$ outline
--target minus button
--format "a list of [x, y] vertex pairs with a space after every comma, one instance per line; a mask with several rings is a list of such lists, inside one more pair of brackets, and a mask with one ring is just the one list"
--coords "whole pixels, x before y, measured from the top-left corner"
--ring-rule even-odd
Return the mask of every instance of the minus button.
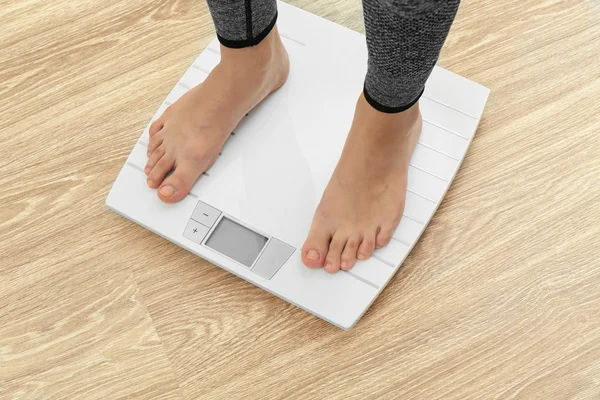
[[201, 201], [199, 201], [193, 213], [191, 218], [196, 221], [207, 227], [212, 227], [218, 218], [221, 213], [219, 210]]

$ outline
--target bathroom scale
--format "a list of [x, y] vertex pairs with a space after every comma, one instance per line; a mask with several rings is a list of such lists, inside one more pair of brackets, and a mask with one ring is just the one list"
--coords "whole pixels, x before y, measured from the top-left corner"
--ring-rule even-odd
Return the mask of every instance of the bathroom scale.
[[[188, 196], [178, 203], [167, 204], [160, 201], [155, 190], [148, 188], [143, 170], [147, 161], [148, 125], [134, 146], [105, 201], [110, 209], [221, 268], [343, 329], [349, 329], [358, 321], [394, 275], [417, 241], [441, 202], [461, 164], [476, 130], [489, 94], [490, 89], [436, 66], [426, 85], [420, 104], [424, 122], [421, 136], [410, 163], [404, 214], [390, 244], [376, 251], [370, 259], [358, 262], [351, 270], [330, 274], [321, 269], [309, 269], [301, 263], [301, 248], [308, 233], [314, 213], [339, 158], [352, 121], [356, 101], [363, 87], [367, 61], [365, 36], [290, 5], [279, 2], [278, 27], [289, 56], [291, 67], [288, 81], [244, 117], [227, 141], [215, 164], [198, 179]], [[155, 114], [151, 122], [188, 90], [202, 82], [220, 59], [219, 43], [215, 38], [186, 71]]]

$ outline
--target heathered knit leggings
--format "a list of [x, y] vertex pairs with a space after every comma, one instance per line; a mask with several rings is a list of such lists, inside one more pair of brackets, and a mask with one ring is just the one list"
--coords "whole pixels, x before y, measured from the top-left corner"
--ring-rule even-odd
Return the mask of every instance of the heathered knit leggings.
[[[424, 85], [436, 62], [458, 8], [460, 0], [362, 0], [368, 52], [368, 67], [364, 87], [364, 95], [371, 106], [380, 111], [390, 113], [400, 112], [409, 108], [417, 102], [423, 92]], [[220, 43], [226, 47], [235, 48], [249, 47], [260, 43], [274, 27], [277, 19], [277, 9], [276, 0], [207, 0]]]

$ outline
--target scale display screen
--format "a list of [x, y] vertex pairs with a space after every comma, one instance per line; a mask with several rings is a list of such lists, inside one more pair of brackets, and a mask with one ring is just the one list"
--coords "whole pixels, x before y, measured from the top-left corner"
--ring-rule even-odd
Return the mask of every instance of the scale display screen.
[[250, 268], [269, 239], [225, 217], [223, 217], [206, 242], [205, 245], [230, 258]]

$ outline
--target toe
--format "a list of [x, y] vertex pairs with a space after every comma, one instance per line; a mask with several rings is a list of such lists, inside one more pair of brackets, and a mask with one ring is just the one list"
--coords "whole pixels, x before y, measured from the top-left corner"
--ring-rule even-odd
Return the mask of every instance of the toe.
[[174, 163], [174, 158], [170, 155], [165, 154], [159, 159], [148, 174], [147, 183], [149, 187], [154, 188], [159, 187], [165, 178], [166, 175], [173, 169]]
[[376, 237], [376, 248], [378, 249], [388, 245], [392, 238], [393, 233], [394, 231], [394, 227], [388, 226], [383, 226], [380, 230]]
[[156, 135], [163, 127], [164, 125], [162, 115], [160, 118], [155, 121], [150, 125], [149, 132], [149, 136], [152, 137]]
[[163, 136], [162, 134], [158, 134], [151, 137], [150, 138], [148, 145], [147, 154], [149, 158], [153, 153], [153, 152], [161, 146], [163, 142]]
[[366, 260], [371, 256], [375, 249], [376, 239], [375, 231], [365, 235], [358, 249], [357, 258], [361, 260]]
[[333, 238], [329, 247], [327, 254], [324, 268], [328, 273], [334, 273], [340, 270], [341, 264], [341, 255], [347, 242], [348, 238], [346, 235], [340, 234], [336, 234]]
[[361, 242], [360, 236], [356, 235], [357, 236], [350, 237], [346, 243], [345, 247], [341, 256], [341, 270], [348, 270], [350, 269], [355, 265], [358, 248]]
[[147, 163], [144, 169], [144, 173], [145, 172], [147, 176], [152, 170], [157, 163], [163, 156], [165, 153], [165, 149], [161, 146], [153, 151], [149, 156]]
[[189, 162], [184, 162], [176, 166], [174, 172], [163, 181], [161, 186], [158, 191], [158, 195], [161, 200], [168, 203], [177, 202], [181, 200], [187, 195], [198, 178], [204, 171], [193, 164]]
[[325, 257], [329, 249], [329, 245], [332, 237], [330, 231], [326, 229], [320, 222], [315, 220], [312, 225], [308, 237], [303, 246], [302, 251], [302, 260], [305, 265], [310, 268], [316, 268], [323, 267], [324, 263]]

